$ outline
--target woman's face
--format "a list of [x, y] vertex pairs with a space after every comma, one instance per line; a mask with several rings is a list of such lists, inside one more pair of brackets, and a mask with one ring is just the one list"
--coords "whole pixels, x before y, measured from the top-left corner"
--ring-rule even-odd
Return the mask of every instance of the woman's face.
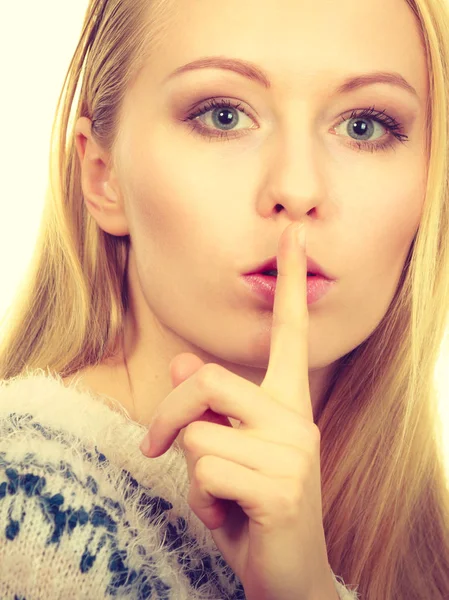
[[[112, 184], [122, 193], [132, 246], [130, 273], [145, 301], [145, 311], [176, 336], [220, 361], [266, 369], [268, 363], [272, 312], [243, 286], [241, 276], [275, 254], [282, 231], [293, 221], [304, 221], [307, 232], [307, 254], [338, 279], [329, 295], [309, 307], [309, 370], [327, 366], [363, 342], [379, 324], [392, 299], [422, 214], [426, 177], [425, 107], [427, 98], [427, 69], [418, 27], [408, 6], [403, 0], [244, 0], [195, 0], [177, 0], [176, 13], [163, 39], [125, 98], [121, 114], [121, 132], [117, 146], [117, 170]], [[347, 79], [377, 72], [399, 73], [417, 93], [396, 84], [350, 85], [345, 93], [336, 91]], [[219, 68], [190, 69], [176, 76], [173, 71], [198, 59], [213, 56], [241, 71]], [[247, 75], [237, 59], [250, 62], [264, 72], [270, 87]], [[373, 115], [351, 120], [351, 113], [372, 108]], [[226, 101], [224, 112], [209, 103]], [[402, 144], [393, 134], [404, 134], [409, 138]], [[194, 120], [204, 106], [207, 112]]]

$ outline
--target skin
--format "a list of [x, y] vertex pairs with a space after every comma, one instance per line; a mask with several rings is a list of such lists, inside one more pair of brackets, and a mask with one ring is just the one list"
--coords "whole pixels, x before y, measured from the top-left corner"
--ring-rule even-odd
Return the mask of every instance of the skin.
[[[107, 167], [109, 156], [92, 138], [90, 120], [81, 117], [76, 125], [76, 147], [82, 167], [82, 184], [87, 208], [101, 229], [115, 236], [131, 235], [128, 282], [132, 302], [125, 323], [124, 349], [116, 359], [82, 371], [88, 386], [119, 400], [139, 423], [148, 424], [158, 406], [173, 389], [169, 366], [174, 356], [191, 351], [205, 363], [215, 363], [260, 386], [269, 362], [272, 313], [243, 287], [240, 276], [276, 254], [280, 237], [291, 222], [305, 222], [307, 233], [307, 253], [338, 280], [329, 295], [309, 307], [308, 366], [310, 393], [314, 416], [319, 413], [324, 390], [337, 360], [361, 344], [377, 327], [391, 303], [422, 214], [426, 177], [425, 109], [428, 91], [426, 62], [417, 23], [405, 2], [397, 0], [290, 1], [286, 0], [245, 1], [180, 0], [164, 40], [127, 93], [121, 112], [121, 128], [116, 150], [117, 169]], [[236, 127], [229, 129], [230, 139], [208, 138], [192, 131], [187, 117], [211, 98], [239, 101], [247, 113], [230, 109]], [[403, 145], [378, 121], [365, 117], [361, 120], [375, 129], [364, 139], [379, 143], [390, 136], [395, 146], [373, 153], [353, 146], [358, 139], [349, 127], [351, 111], [373, 107], [397, 119], [410, 139]], [[163, 80], [176, 68], [199, 57], [215, 55], [251, 60], [266, 72], [272, 84], [269, 90], [239, 74], [219, 69], [192, 70], [163, 84]], [[417, 90], [417, 99], [394, 85], [372, 84], [339, 96], [333, 92], [347, 76], [376, 70], [397, 71]], [[211, 134], [225, 131], [218, 118], [219, 109], [198, 118]]]

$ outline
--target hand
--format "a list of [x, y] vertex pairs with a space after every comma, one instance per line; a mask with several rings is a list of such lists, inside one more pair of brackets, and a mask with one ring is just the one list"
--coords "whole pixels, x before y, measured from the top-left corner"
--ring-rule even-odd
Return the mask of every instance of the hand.
[[[301, 600], [336, 597], [328, 562], [322, 518], [320, 455], [320, 432], [314, 421], [308, 379], [308, 341], [307, 270], [305, 252], [295, 240], [296, 226], [289, 226], [281, 237], [278, 250], [278, 275], [273, 317], [269, 365], [264, 379], [260, 387], [214, 363], [205, 364], [194, 354], [180, 354], [169, 365], [174, 389], [158, 407], [150, 431], [152, 458], [165, 453], [182, 430], [190, 483], [188, 502], [192, 510], [209, 529], [218, 548], [243, 585], [248, 600]], [[233, 427], [227, 416], [241, 421], [239, 427]]]

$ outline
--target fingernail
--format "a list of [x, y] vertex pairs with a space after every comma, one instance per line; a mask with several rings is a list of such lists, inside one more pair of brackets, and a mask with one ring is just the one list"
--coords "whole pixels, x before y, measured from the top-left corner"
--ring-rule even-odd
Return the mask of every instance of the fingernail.
[[149, 434], [147, 433], [143, 439], [140, 445], [140, 449], [143, 454], [147, 456], [149, 456], [151, 452], [151, 442]]
[[300, 246], [304, 251], [306, 248], [306, 232], [305, 225], [300, 226], [296, 231], [298, 240]]

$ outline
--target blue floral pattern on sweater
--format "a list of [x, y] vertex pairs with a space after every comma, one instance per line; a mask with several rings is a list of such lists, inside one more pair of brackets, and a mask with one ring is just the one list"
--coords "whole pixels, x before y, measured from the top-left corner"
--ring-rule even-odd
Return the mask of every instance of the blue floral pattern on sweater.
[[[0, 503], [7, 501], [7, 521], [1, 525], [5, 541], [14, 542], [21, 533], [21, 526], [25, 519], [28, 508], [32, 502], [38, 507], [43, 521], [51, 524], [51, 533], [45, 541], [47, 545], [64, 543], [64, 536], [70, 536], [78, 528], [88, 528], [90, 533], [80, 558], [78, 568], [82, 574], [88, 573], [93, 567], [100, 552], [108, 552], [107, 568], [111, 577], [104, 593], [116, 598], [118, 591], [133, 590], [132, 598], [143, 600], [154, 598], [169, 600], [173, 597], [170, 586], [155, 574], [149, 575], [131, 568], [128, 564], [126, 548], [121, 545], [117, 536], [119, 520], [124, 520], [130, 540], [134, 532], [126, 521], [126, 509], [124, 505], [107, 496], [99, 494], [99, 483], [89, 474], [84, 481], [75, 473], [68, 462], [59, 459], [58, 464], [43, 462], [34, 452], [27, 452], [22, 463], [8, 460], [4, 451], [0, 455]], [[186, 522], [182, 517], [178, 517], [175, 525], [170, 523], [165, 513], [173, 509], [172, 504], [165, 499], [140, 490], [139, 508], [148, 520], [149, 524], [163, 521], [165, 526], [161, 542], [167, 550], [177, 550], [177, 560], [193, 588], [209, 583], [210, 578], [214, 579], [212, 558], [208, 555], [197, 561], [192, 561], [189, 553], [182, 551], [182, 546], [190, 546], [194, 540], [189, 539]], [[59, 443], [69, 448], [74, 442], [61, 431], [55, 431], [35, 421], [31, 414], [19, 415], [9, 413], [10, 424], [3, 422], [2, 433], [11, 433], [26, 424], [30, 426], [46, 440], [58, 439]], [[60, 475], [94, 497], [98, 497], [98, 502], [93, 502], [91, 507], [74, 508], [62, 490], [55, 494], [47, 489], [47, 479]], [[95, 446], [93, 453], [89, 451], [78, 441], [86, 460], [101, 465], [108, 460]], [[140, 485], [126, 470], [122, 470], [122, 476], [126, 483], [125, 499], [137, 492]], [[236, 593], [232, 596], [236, 600], [245, 600], [243, 586], [235, 579]], [[219, 598], [228, 598], [215, 579], [213, 582], [220, 594]], [[147, 549], [140, 544], [138, 553], [146, 557]], [[16, 506], [20, 505], [20, 518], [13, 518]], [[218, 558], [221, 568], [226, 566], [225, 560]]]

